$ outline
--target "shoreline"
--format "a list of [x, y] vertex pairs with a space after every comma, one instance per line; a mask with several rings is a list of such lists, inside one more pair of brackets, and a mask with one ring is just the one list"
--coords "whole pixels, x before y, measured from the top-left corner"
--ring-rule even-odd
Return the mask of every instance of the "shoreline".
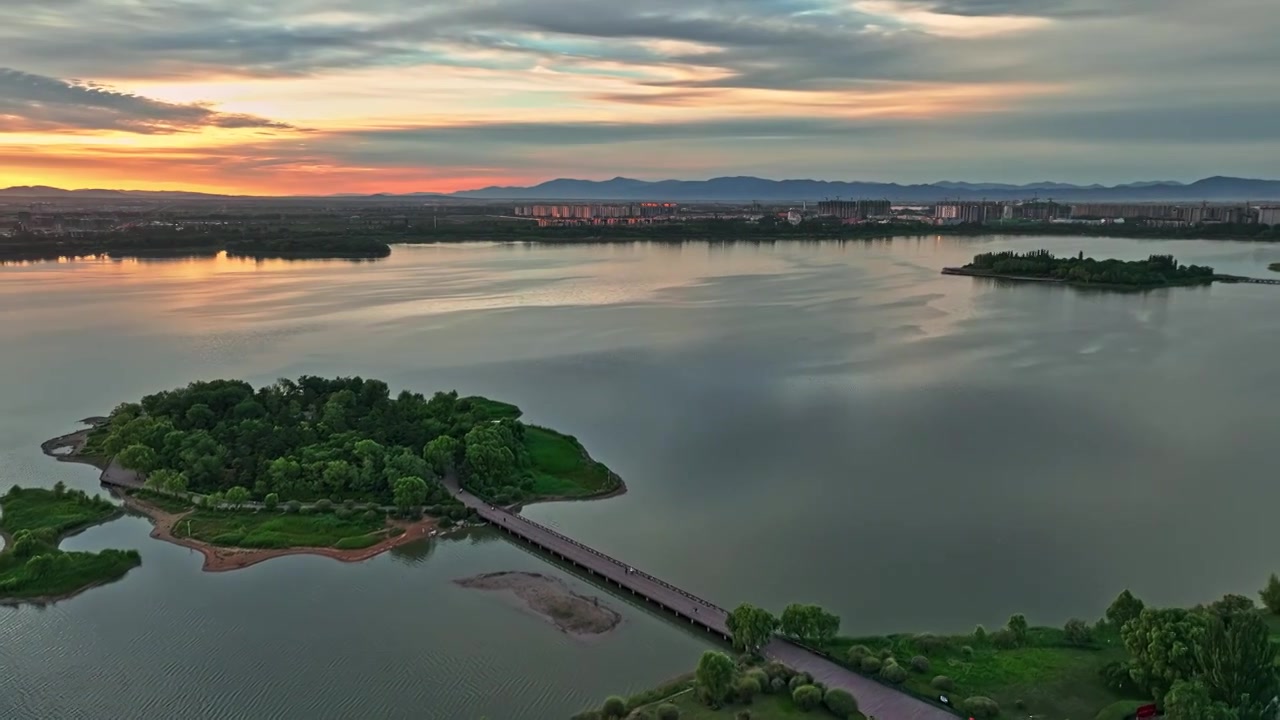
[[610, 471], [610, 475], [618, 480], [618, 487], [607, 491], [588, 495], [570, 496], [563, 495], [542, 497], [511, 504], [504, 509], [517, 514], [524, 508], [532, 505], [559, 502], [575, 502], [605, 500], [624, 495], [628, 492], [629, 488], [619, 475]]
[[203, 558], [202, 572], [226, 572], [248, 568], [275, 558], [293, 555], [316, 555], [348, 563], [361, 562], [408, 543], [430, 537], [430, 532], [437, 528], [438, 520], [429, 517], [412, 523], [394, 520], [390, 523], [405, 530], [402, 534], [389, 538], [366, 548], [347, 550], [325, 547], [299, 547], [272, 549], [241, 548], [220, 546], [189, 538], [178, 537], [171, 532], [178, 522], [190, 512], [172, 513], [113, 488], [112, 494], [121, 500], [124, 506], [147, 517], [153, 527], [149, 537], [200, 552]]
[[944, 267], [941, 271], [942, 275], [962, 276], [1018, 282], [1038, 283], [1079, 288], [1128, 291], [1141, 291], [1171, 288], [1207, 286], [1220, 279], [1216, 276], [1194, 281], [1167, 283], [1160, 285], [1138, 285], [1107, 283], [1094, 283], [1076, 282], [1061, 278], [1015, 275], [998, 273], [959, 267]]

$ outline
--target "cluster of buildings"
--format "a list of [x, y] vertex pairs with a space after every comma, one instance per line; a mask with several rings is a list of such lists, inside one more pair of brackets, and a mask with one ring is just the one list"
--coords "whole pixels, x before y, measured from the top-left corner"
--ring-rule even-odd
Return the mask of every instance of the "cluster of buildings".
[[847, 221], [856, 222], [889, 217], [893, 214], [892, 206], [889, 200], [838, 200], [820, 200], [817, 210], [818, 216], [832, 217]]
[[535, 204], [515, 207], [514, 214], [518, 217], [535, 219], [540, 226], [561, 225], [596, 225], [641, 224], [666, 221], [674, 218], [680, 210], [678, 204], [658, 202], [636, 202], [612, 204]]
[[1280, 206], [1260, 206], [1199, 203], [1194, 204], [1092, 203], [1066, 204], [1049, 201], [1034, 200], [1013, 202], [991, 201], [943, 201], [934, 206], [932, 217], [934, 224], [985, 223], [1011, 221], [1055, 222], [1135, 222], [1173, 226], [1211, 224], [1251, 224], [1280, 225]]

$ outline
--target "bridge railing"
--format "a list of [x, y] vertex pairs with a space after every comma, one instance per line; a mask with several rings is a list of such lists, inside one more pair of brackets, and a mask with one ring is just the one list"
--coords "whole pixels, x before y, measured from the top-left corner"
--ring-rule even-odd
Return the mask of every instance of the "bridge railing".
[[630, 569], [632, 574], [640, 576], [652, 582], [704, 606], [722, 612], [726, 612], [722, 608], [669, 583], [623, 563], [595, 549], [525, 517], [519, 515], [519, 520], [576, 547], [601, 558], [623, 569]]

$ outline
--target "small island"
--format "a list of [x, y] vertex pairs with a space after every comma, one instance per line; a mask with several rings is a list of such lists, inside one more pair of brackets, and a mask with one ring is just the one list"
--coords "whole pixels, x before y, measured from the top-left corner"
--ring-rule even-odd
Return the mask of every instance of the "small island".
[[576, 438], [521, 421], [519, 407], [485, 398], [438, 392], [429, 398], [406, 390], [392, 398], [388, 385], [375, 379], [303, 377], [258, 388], [235, 380], [203, 381], [118, 406], [107, 419], [95, 419], [94, 428], [46, 442], [45, 452], [66, 461], [91, 462], [103, 469], [102, 481], [122, 493], [128, 506], [149, 516], [155, 525], [152, 536], [200, 551], [208, 571], [239, 569], [281, 555], [307, 553], [355, 562], [477, 518], [455, 495], [460, 486], [495, 506], [515, 506], [540, 501], [605, 497], [626, 491], [620, 478], [588, 455]]
[[90, 588], [118, 579], [142, 562], [135, 550], [104, 550], [99, 553], [62, 551], [58, 546], [64, 538], [121, 515], [121, 509], [100, 496], [89, 497], [85, 492], [67, 489], [61, 482], [50, 489], [12, 487], [0, 500], [0, 529], [5, 545], [0, 555], [0, 604], [46, 604], [74, 596]]
[[454, 580], [459, 586], [480, 590], [510, 593], [520, 600], [528, 609], [546, 619], [566, 634], [581, 637], [603, 634], [615, 628], [621, 621], [621, 615], [594, 596], [585, 596], [573, 591], [560, 579], [537, 573], [508, 571], [481, 574], [473, 577]]
[[1280, 262], [1279, 262], [1269, 264], [1268, 269], [1276, 272], [1280, 272]]
[[1212, 283], [1216, 278], [1213, 267], [1193, 265], [1182, 265], [1171, 255], [1150, 255], [1147, 260], [1127, 261], [1114, 259], [1100, 260], [1084, 257], [1083, 252], [1074, 257], [1058, 257], [1046, 250], [1038, 250], [1025, 253], [1006, 252], [977, 254], [972, 262], [959, 268], [944, 268], [943, 274], [976, 276], [1021, 281], [1065, 283], [1074, 285], [1134, 289], [1189, 285], [1202, 285]]

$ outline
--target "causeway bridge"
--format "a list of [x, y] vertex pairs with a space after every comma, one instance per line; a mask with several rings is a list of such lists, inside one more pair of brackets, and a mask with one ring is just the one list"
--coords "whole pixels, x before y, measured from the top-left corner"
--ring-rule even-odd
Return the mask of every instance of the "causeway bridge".
[[[463, 489], [458, 489], [458, 498], [497, 529], [635, 595], [710, 634], [727, 641], [732, 639], [727, 626], [728, 612], [723, 608], [520, 515], [491, 505]], [[879, 720], [955, 720], [957, 714], [846, 669], [808, 649], [778, 636], [763, 648], [762, 653], [766, 658], [778, 661], [797, 671], [805, 671], [828, 686], [846, 689], [858, 699], [860, 709], [867, 717]]]

